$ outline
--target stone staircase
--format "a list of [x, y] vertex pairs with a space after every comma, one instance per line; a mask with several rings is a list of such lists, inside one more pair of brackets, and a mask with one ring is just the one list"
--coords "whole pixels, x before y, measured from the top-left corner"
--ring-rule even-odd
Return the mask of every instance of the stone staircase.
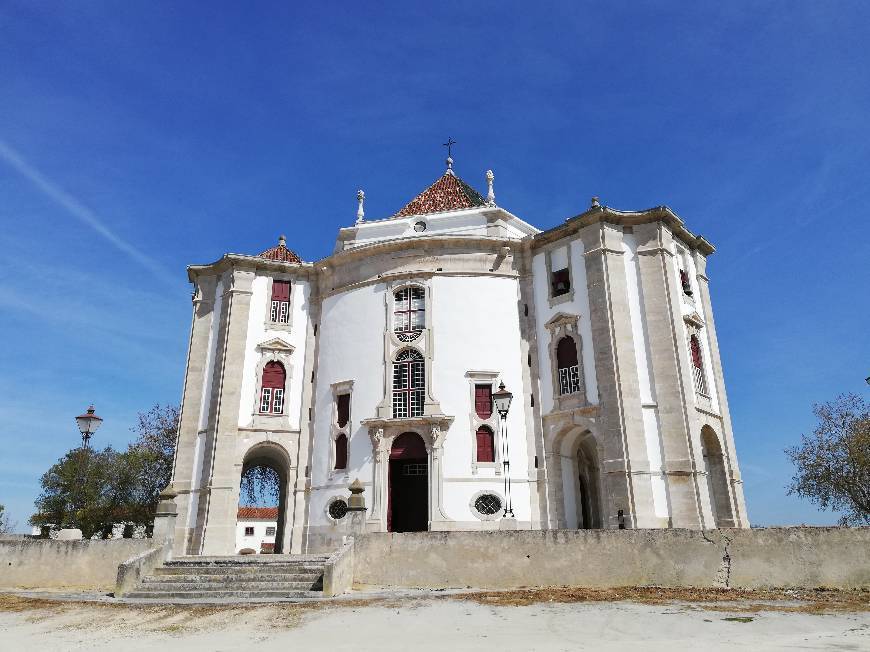
[[330, 555], [250, 555], [221, 557], [211, 556], [178, 557], [156, 568], [148, 575], [143, 577], [133, 591], [126, 594], [124, 598], [151, 599], [157, 601], [264, 600], [302, 600], [322, 597], [322, 583], [325, 563]]

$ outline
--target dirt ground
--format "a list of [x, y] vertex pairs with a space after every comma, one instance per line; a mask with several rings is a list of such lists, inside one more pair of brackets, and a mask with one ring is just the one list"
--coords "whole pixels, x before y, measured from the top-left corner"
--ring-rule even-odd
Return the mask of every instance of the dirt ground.
[[364, 594], [335, 602], [253, 605], [124, 605], [107, 602], [78, 602], [0, 595], [0, 650], [233, 650], [287, 650], [297, 646], [335, 650], [486, 650], [621, 650], [637, 644], [645, 650], [673, 650], [676, 645], [703, 646], [704, 652], [744, 645], [753, 650], [837, 649], [870, 651], [870, 592], [803, 591], [753, 592], [721, 590], [618, 589], [604, 590], [555, 588], [500, 592], [472, 592], [443, 594], [428, 592], [397, 597], [368, 597]]

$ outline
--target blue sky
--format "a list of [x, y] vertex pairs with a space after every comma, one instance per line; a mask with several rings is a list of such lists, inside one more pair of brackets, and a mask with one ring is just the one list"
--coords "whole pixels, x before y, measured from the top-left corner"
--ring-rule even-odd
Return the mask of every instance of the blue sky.
[[719, 248], [709, 265], [716, 319], [750, 517], [754, 524], [833, 523], [836, 517], [784, 493], [792, 468], [781, 450], [814, 426], [811, 405], [845, 391], [869, 393], [868, 225], [870, 130], [869, 4], [860, 2], [596, 3], [312, 3], [38, 2], [0, 1], [0, 302], [0, 498], [23, 529], [38, 491], [38, 477], [79, 438], [72, 418], [92, 401], [105, 420], [94, 444], [125, 446], [138, 411], [180, 399], [191, 310], [184, 265], [214, 261], [225, 252], [258, 253], [286, 232], [289, 245], [309, 261], [330, 254], [338, 227], [353, 223], [358, 187], [366, 189], [368, 218], [390, 215], [443, 171], [443, 142], [452, 135], [457, 173], [484, 192], [484, 170], [493, 168], [498, 203], [543, 229], [583, 210], [593, 194], [615, 208], [636, 210], [666, 203]]

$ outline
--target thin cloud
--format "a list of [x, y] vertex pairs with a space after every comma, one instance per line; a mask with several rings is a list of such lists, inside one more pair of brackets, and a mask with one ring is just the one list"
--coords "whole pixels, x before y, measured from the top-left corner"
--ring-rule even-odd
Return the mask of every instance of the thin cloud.
[[25, 161], [18, 152], [2, 139], [0, 139], [0, 157], [11, 167], [74, 217], [91, 228], [118, 249], [148, 269], [159, 279], [177, 286], [179, 280], [167, 271], [164, 267], [110, 230], [100, 217], [46, 177], [38, 170]]

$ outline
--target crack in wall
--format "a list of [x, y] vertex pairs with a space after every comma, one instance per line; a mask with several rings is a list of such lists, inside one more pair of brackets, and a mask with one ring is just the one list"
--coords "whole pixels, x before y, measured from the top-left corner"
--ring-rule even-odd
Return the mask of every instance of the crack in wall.
[[[732, 538], [720, 533], [722, 540], [724, 540], [724, 547], [721, 565], [717, 571], [713, 584], [714, 587], [730, 589], [730, 580], [732, 565], [732, 559], [729, 552], [729, 547], [732, 542]], [[718, 542], [708, 537], [705, 531], [701, 530], [701, 536], [707, 542], [714, 545], [718, 545]]]

